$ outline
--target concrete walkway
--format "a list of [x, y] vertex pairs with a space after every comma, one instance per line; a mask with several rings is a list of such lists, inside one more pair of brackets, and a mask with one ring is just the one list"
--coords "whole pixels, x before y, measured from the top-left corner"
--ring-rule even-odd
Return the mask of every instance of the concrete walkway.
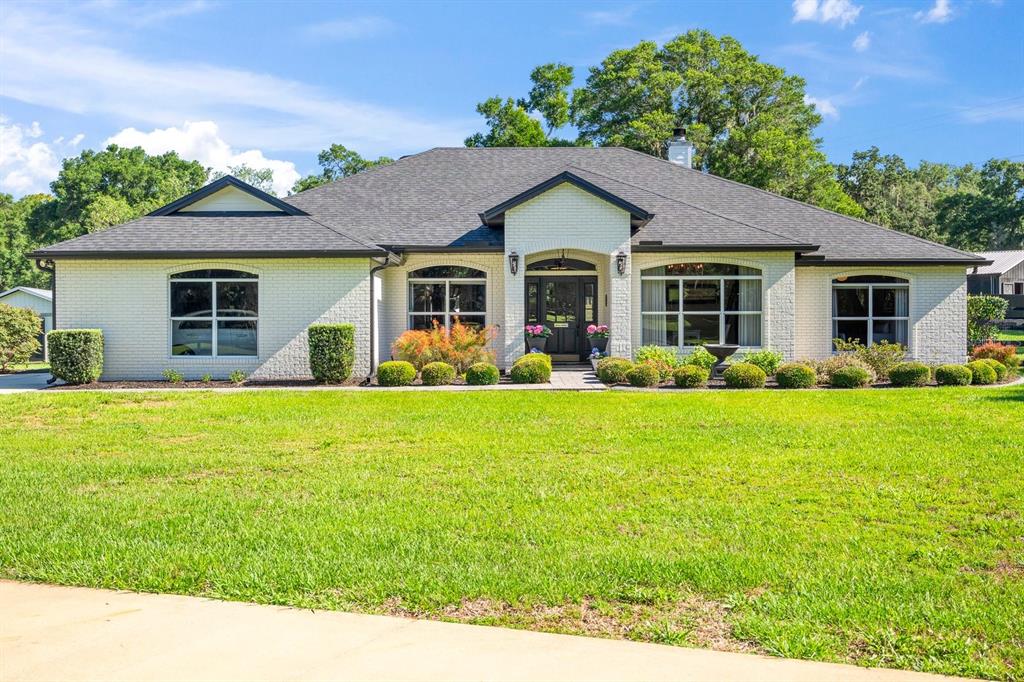
[[31, 372], [21, 372], [9, 374], [0, 374], [0, 393], [12, 393], [33, 390], [39, 390], [47, 388], [46, 382], [51, 376], [48, 371], [33, 371]]
[[457, 624], [335, 612], [317, 612], [169, 595], [140, 594], [0, 581], [0, 680], [6, 682], [44, 680], [324, 680], [329, 679], [396, 680], [639, 680], [837, 682], [922, 682], [944, 678], [916, 673], [763, 657], [759, 656]]

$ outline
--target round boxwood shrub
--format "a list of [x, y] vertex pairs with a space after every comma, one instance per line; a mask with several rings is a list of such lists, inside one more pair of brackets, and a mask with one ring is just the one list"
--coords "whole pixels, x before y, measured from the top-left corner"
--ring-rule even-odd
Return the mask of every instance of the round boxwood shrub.
[[905, 387], [926, 385], [930, 382], [931, 374], [929, 367], [921, 362], [911, 361], [896, 364], [889, 371], [890, 382], [896, 386]]
[[780, 365], [776, 372], [776, 380], [780, 388], [789, 389], [800, 389], [811, 388], [816, 385], [817, 377], [815, 370], [806, 364], [792, 362]]
[[977, 360], [967, 363], [967, 366], [970, 370], [972, 374], [972, 384], [981, 385], [994, 384], [997, 380], [997, 375], [995, 370], [986, 360]]
[[445, 362], [437, 361], [429, 363], [422, 368], [421, 373], [421, 380], [424, 385], [433, 386], [449, 385], [455, 380], [456, 372], [453, 366]]
[[941, 386], [960, 386], [969, 385], [972, 381], [972, 373], [970, 368], [964, 365], [946, 364], [938, 367], [935, 371], [935, 378], [937, 383]]
[[853, 365], [849, 365], [838, 369], [832, 374], [831, 385], [836, 388], [858, 388], [868, 386], [871, 382], [871, 374], [864, 368]]
[[377, 381], [380, 386], [406, 386], [411, 385], [416, 376], [416, 371], [414, 366], [410, 363], [406, 361], [387, 361], [381, 363], [377, 371]]
[[731, 365], [724, 371], [723, 377], [728, 388], [760, 388], [764, 387], [767, 376], [763, 369], [755, 365], [748, 363], [742, 362]]
[[98, 380], [102, 373], [104, 344], [102, 331], [98, 329], [65, 329], [50, 331], [47, 336], [50, 371], [53, 376], [73, 385], [90, 383]]
[[546, 383], [550, 381], [552, 371], [550, 357], [544, 354], [527, 354], [516, 361], [510, 370], [509, 375], [512, 382], [519, 384], [531, 384]]
[[648, 387], [657, 386], [661, 380], [661, 375], [658, 368], [652, 364], [646, 363], [636, 365], [626, 373], [626, 380], [634, 387]]
[[498, 383], [500, 378], [500, 374], [497, 367], [489, 363], [481, 362], [472, 365], [468, 368], [465, 375], [466, 383], [470, 385], [494, 385]]
[[634, 366], [630, 360], [623, 358], [616, 358], [610, 357], [602, 359], [598, 362], [597, 371], [598, 378], [605, 384], [612, 384], [627, 383], [626, 375]]
[[686, 388], [696, 388], [705, 386], [709, 377], [709, 372], [702, 367], [695, 365], [685, 365], [676, 369], [673, 373], [674, 382], [677, 387]]
[[352, 373], [355, 357], [355, 327], [350, 324], [333, 324], [313, 324], [308, 328], [309, 350], [309, 362], [311, 373], [316, 381], [323, 383], [341, 383], [349, 379]]
[[997, 360], [990, 358], [985, 358], [978, 360], [989, 364], [995, 372], [997, 382], [1001, 382], [1005, 380], [1007, 376], [1008, 370], [1007, 366]]

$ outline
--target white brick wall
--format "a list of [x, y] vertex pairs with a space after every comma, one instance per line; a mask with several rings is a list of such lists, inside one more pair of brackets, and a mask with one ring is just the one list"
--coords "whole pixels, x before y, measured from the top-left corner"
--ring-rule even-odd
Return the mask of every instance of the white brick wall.
[[910, 325], [909, 354], [912, 358], [931, 364], [950, 362], [958, 363], [966, 360], [966, 269], [958, 266], [931, 266], [888, 268], [809, 266], [796, 268], [797, 356], [803, 358], [822, 358], [831, 354], [832, 324], [832, 305], [831, 282], [835, 277], [871, 274], [900, 277], [909, 280]]
[[409, 254], [402, 265], [385, 269], [377, 273], [377, 283], [375, 287], [380, 296], [378, 309], [379, 351], [378, 361], [389, 360], [393, 341], [408, 328], [408, 273], [427, 266], [465, 266], [482, 270], [487, 275], [485, 324], [497, 327], [498, 335], [494, 342], [494, 349], [499, 357], [504, 344], [504, 269], [502, 265], [507, 262], [501, 253], [455, 254]]
[[[358, 259], [146, 260], [60, 261], [57, 265], [57, 328], [101, 328], [105, 338], [104, 380], [159, 378], [164, 369], [173, 368], [194, 379], [208, 373], [221, 379], [236, 368], [261, 379], [309, 376], [306, 328], [315, 322], [348, 322], [356, 325], [356, 365], [353, 376], [365, 375], [369, 367], [369, 259]], [[204, 268], [246, 269], [259, 275], [258, 356], [253, 358], [208, 358], [170, 355], [169, 278], [171, 273]]]
[[641, 303], [641, 283], [640, 274], [642, 270], [676, 263], [705, 262], [725, 263], [761, 269], [763, 279], [762, 300], [762, 347], [782, 352], [787, 359], [793, 359], [797, 343], [795, 337], [795, 314], [794, 294], [796, 283], [794, 272], [794, 253], [766, 251], [736, 253], [718, 252], [635, 253], [633, 259], [634, 277], [632, 283], [632, 335], [634, 349], [642, 344]]
[[611, 330], [609, 352], [626, 357], [631, 353], [629, 327], [631, 302], [629, 267], [624, 275], [619, 275], [616, 269], [614, 255], [621, 251], [630, 254], [630, 216], [627, 212], [570, 184], [562, 184], [507, 212], [505, 219], [505, 267], [507, 272], [507, 254], [515, 251], [521, 257], [518, 275], [507, 274], [504, 303], [505, 319], [504, 352], [499, 354], [500, 364], [507, 367], [524, 352], [522, 329], [525, 324], [525, 289], [526, 263], [534, 255], [565, 248], [587, 253], [578, 255], [598, 264], [598, 268], [604, 270], [604, 276], [599, 284], [599, 298], [607, 297], [608, 322]]

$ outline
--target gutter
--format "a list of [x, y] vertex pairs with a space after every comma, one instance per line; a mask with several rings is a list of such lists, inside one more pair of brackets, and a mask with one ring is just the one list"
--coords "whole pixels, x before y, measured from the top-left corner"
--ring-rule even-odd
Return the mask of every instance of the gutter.
[[[56, 330], [57, 312], [56, 271], [56, 264], [53, 260], [41, 259], [36, 259], [35, 263], [37, 268], [45, 272], [50, 273], [51, 291], [51, 323]], [[44, 334], [44, 359], [48, 361], [48, 339]], [[46, 382], [48, 386], [56, 381], [56, 377], [51, 374], [50, 378]]]
[[[370, 360], [369, 373], [362, 383], [365, 385], [369, 385], [376, 371], [377, 366], [375, 350], [376, 342], [376, 312], [374, 284], [376, 273], [385, 269], [403, 264], [405, 260], [404, 255], [400, 256], [388, 250], [383, 263], [371, 268], [369, 272], [370, 278], [369, 307], [369, 346]], [[379, 262], [376, 258], [372, 260]]]

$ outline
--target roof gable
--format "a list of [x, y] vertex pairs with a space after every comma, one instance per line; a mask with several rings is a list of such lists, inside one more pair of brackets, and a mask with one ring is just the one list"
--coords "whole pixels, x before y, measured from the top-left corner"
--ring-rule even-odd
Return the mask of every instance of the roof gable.
[[192, 216], [213, 215], [306, 215], [303, 211], [228, 174], [183, 197], [152, 212], [149, 216], [168, 216], [178, 214], [184, 214]]
[[654, 214], [645, 210], [590, 181], [584, 179], [569, 171], [564, 171], [480, 213], [479, 217], [484, 224], [492, 227], [502, 225], [504, 221], [504, 214], [509, 210], [563, 184], [570, 184], [630, 213], [633, 228], [642, 226], [653, 218]]
[[52, 291], [32, 287], [22, 286], [17, 286], [4, 292], [0, 293], [0, 299], [19, 292], [34, 296], [46, 301], [52, 301]]

